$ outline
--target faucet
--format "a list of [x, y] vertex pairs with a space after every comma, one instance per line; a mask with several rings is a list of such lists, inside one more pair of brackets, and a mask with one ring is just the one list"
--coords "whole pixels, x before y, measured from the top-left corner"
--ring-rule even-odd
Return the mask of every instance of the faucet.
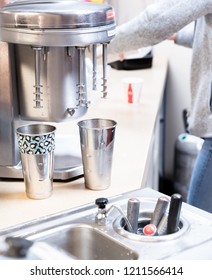
[[[108, 204], [108, 199], [106, 198], [99, 198], [95, 200], [95, 204], [98, 206], [98, 211], [95, 217], [95, 221], [98, 225], [102, 226], [106, 225], [108, 216], [112, 211], [113, 209], [117, 209], [124, 219], [127, 226], [127, 230], [132, 233], [135, 233], [135, 230], [132, 225], [128, 218], [124, 213], [120, 207], [116, 205], [110, 205], [112, 206], [108, 209], [106, 209], [106, 205]], [[137, 216], [133, 218], [136, 219], [136, 225], [138, 222], [138, 216], [136, 215]], [[129, 214], [129, 210], [128, 208], [128, 212]], [[131, 220], [132, 222], [132, 217]], [[137, 227], [136, 230], [137, 232]], [[134, 222], [133, 224], [135, 224]], [[129, 204], [128, 205], [129, 207]]]
[[98, 211], [95, 217], [95, 220], [96, 224], [100, 225], [101, 226], [106, 225], [107, 213], [108, 211], [106, 210], [106, 206], [108, 203], [109, 202], [107, 198], [99, 198], [95, 200], [95, 203], [98, 207]]

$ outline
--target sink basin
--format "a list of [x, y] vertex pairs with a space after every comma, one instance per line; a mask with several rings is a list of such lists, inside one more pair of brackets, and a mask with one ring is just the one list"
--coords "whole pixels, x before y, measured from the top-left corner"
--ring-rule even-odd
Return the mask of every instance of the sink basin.
[[91, 226], [86, 225], [71, 225], [63, 226], [34, 235], [30, 238], [27, 239], [46, 242], [54, 246], [56, 246], [65, 251], [73, 256], [78, 259], [85, 260], [129, 260], [133, 260], [138, 259], [138, 254], [131, 249], [127, 247], [110, 237], [105, 234], [101, 231]]

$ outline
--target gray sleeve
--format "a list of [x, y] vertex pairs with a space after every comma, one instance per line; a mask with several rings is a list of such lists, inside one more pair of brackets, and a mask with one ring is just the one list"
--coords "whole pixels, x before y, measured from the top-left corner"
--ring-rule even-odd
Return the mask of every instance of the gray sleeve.
[[190, 48], [192, 48], [193, 40], [194, 31], [195, 27], [195, 22], [192, 22], [186, 26], [178, 32], [177, 31], [175, 43], [182, 46]]
[[168, 38], [173, 34], [176, 33], [184, 27], [198, 18], [212, 12], [212, 0], [162, 0], [160, 1], [148, 6], [141, 14], [124, 24], [117, 27], [117, 32], [115, 38], [111, 42], [108, 47], [108, 52], [111, 54], [119, 53], [138, 49], [143, 47], [152, 46]]

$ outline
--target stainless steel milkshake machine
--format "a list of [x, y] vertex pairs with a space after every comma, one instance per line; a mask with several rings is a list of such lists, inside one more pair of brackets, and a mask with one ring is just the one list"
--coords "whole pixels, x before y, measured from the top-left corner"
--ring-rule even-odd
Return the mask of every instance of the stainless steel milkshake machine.
[[[92, 53], [93, 73], [92, 80], [94, 90], [96, 86], [96, 51], [98, 43], [102, 45], [102, 61], [103, 69], [102, 96], [106, 98], [107, 90], [106, 67], [107, 45], [115, 35], [115, 22], [113, 8], [107, 4], [99, 4], [70, 0], [30, 0], [10, 2], [6, 0], [0, 0], [0, 89], [0, 178], [22, 178], [22, 172], [15, 132], [16, 128], [22, 124], [32, 122], [54, 122], [58, 123], [77, 119], [85, 114], [90, 103], [87, 95], [85, 60], [87, 49]], [[60, 166], [59, 170], [55, 169], [54, 178], [60, 180], [69, 179], [79, 175], [82, 171], [81, 160], [76, 159], [77, 162], [70, 162], [72, 166], [64, 167], [60, 165], [68, 160], [60, 156], [55, 157], [55, 166]]]

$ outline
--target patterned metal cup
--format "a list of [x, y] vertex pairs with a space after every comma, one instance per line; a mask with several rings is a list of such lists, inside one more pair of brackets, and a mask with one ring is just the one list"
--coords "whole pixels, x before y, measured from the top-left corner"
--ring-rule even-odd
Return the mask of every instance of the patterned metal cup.
[[43, 199], [47, 198], [52, 195], [53, 185], [53, 173], [55, 141], [55, 132], [56, 128], [53, 126], [45, 124], [31, 124], [25, 126], [19, 127], [16, 132], [21, 158], [23, 175], [26, 189], [26, 193], [29, 198], [36, 199]]

